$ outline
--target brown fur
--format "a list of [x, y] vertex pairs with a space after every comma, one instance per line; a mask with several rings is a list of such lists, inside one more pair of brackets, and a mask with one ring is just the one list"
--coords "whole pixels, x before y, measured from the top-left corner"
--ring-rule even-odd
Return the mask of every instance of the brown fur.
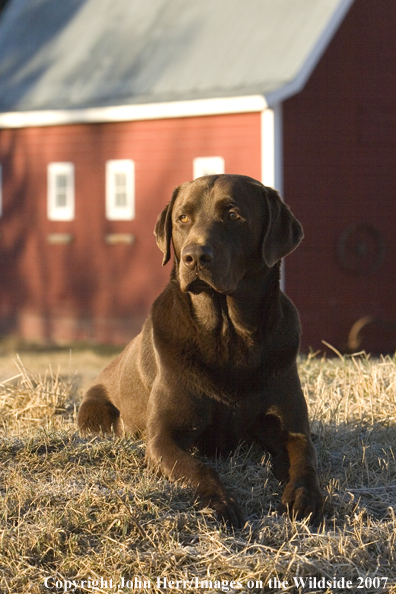
[[147, 433], [147, 462], [161, 468], [170, 477], [184, 480], [195, 489], [203, 504], [211, 506], [221, 519], [238, 528], [244, 524], [241, 509], [224, 487], [217, 473], [188, 451], [197, 446], [204, 454], [229, 453], [241, 442], [258, 443], [272, 455], [275, 475], [286, 484], [279, 509], [300, 518], [311, 514], [313, 521], [318, 522], [322, 514], [323, 500], [318, 481], [315, 450], [311, 441], [306, 404], [301, 390], [296, 364], [300, 330], [298, 315], [294, 305], [279, 289], [280, 259], [295, 249], [303, 237], [302, 227], [275, 191], [248, 177], [235, 175], [219, 175], [200, 178], [176, 188], [171, 201], [158, 218], [156, 229], [157, 242], [164, 255], [164, 265], [170, 260], [172, 244], [175, 258], [170, 282], [154, 303], [142, 331], [101, 374], [85, 396], [78, 415], [78, 423], [82, 432]]

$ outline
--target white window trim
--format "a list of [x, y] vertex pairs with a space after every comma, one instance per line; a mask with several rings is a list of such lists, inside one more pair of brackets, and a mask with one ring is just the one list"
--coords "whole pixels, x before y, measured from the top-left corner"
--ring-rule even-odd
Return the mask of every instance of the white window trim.
[[[122, 159], [118, 160], [110, 160], [106, 162], [106, 216], [108, 220], [133, 220], [135, 217], [135, 165], [133, 160], [127, 159]], [[116, 173], [122, 173], [126, 175], [126, 206], [117, 206], [115, 203], [115, 191], [116, 193], [115, 176]]]
[[195, 179], [204, 175], [221, 174], [225, 173], [225, 162], [223, 157], [217, 156], [211, 157], [198, 157], [193, 160], [193, 178]]
[[[48, 192], [47, 211], [48, 219], [54, 221], [69, 221], [74, 220], [75, 214], [75, 185], [74, 180], [75, 176], [74, 171], [74, 164], [69, 162], [53, 162], [48, 164], [47, 170], [48, 180]], [[66, 195], [66, 206], [60, 206], [56, 204], [56, 200], [57, 196], [56, 192], [57, 188], [56, 183], [56, 179], [58, 175], [65, 175], [67, 181], [65, 189]]]

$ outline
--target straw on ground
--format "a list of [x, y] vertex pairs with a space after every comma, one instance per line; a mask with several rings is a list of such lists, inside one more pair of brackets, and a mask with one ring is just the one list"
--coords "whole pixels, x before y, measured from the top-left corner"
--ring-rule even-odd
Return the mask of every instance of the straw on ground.
[[220, 526], [209, 509], [200, 510], [188, 488], [150, 473], [144, 465], [144, 440], [104, 438], [81, 439], [76, 432], [75, 414], [81, 395], [73, 382], [73, 375], [49, 368], [40, 375], [30, 373], [19, 358], [9, 380], [0, 382], [0, 591], [15, 594], [71, 591], [76, 592], [302, 592], [396, 592], [396, 449], [396, 359], [387, 357], [375, 360], [363, 354], [333, 359], [310, 357], [300, 360], [300, 372], [309, 410], [326, 501], [325, 520], [319, 530], [312, 530], [307, 522], [294, 522], [275, 513], [282, 489], [271, 473], [268, 457], [257, 449], [240, 448], [230, 459], [213, 461], [229, 490], [235, 494], [248, 520], [244, 530], [233, 533]]

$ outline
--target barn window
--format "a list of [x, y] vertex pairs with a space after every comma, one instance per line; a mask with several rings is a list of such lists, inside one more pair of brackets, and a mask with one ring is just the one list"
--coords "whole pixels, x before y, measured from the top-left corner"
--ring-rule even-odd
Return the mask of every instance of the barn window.
[[111, 160], [106, 162], [106, 215], [109, 220], [131, 220], [135, 218], [135, 174], [134, 161], [124, 159], [122, 160]]
[[49, 219], [55, 221], [68, 221], [74, 219], [75, 207], [74, 184], [74, 167], [73, 163], [57, 162], [48, 164], [48, 202], [47, 206]]
[[221, 174], [225, 172], [225, 163], [224, 158], [216, 156], [218, 157], [198, 157], [194, 159], [193, 164], [193, 175], [194, 179], [202, 176], [216, 174]]

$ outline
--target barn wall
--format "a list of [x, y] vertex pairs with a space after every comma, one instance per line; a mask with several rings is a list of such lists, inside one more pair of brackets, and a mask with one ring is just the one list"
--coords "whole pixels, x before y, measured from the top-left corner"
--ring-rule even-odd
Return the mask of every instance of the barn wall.
[[[0, 219], [1, 262], [0, 333], [13, 333], [31, 340], [87, 340], [118, 343], [126, 341], [139, 329], [153, 299], [160, 293], [170, 274], [170, 265], [161, 268], [162, 255], [155, 243], [153, 231], [157, 216], [169, 200], [174, 187], [193, 177], [193, 158], [200, 156], [223, 156], [226, 172], [237, 172], [260, 178], [260, 114], [230, 115], [140, 122], [64, 126], [0, 131], [0, 160], [3, 172], [3, 215]], [[136, 171], [136, 219], [132, 221], [108, 221], [105, 217], [105, 162], [111, 159], [134, 159]], [[53, 161], [69, 161], [75, 163], [75, 185], [76, 211], [75, 220], [68, 222], [56, 222], [47, 220], [47, 164]], [[105, 236], [110, 233], [132, 233], [136, 239], [133, 245], [106, 245]], [[72, 243], [65, 245], [50, 245], [47, 240], [48, 234], [69, 233], [73, 235]]]
[[[284, 104], [284, 152], [285, 198], [303, 223], [306, 236], [300, 248], [286, 260], [286, 280], [287, 292], [299, 307], [303, 325], [303, 347], [323, 348], [322, 339], [341, 349], [345, 347], [349, 331], [355, 322], [366, 315], [381, 322], [368, 324], [362, 332], [363, 340], [358, 348], [387, 351], [396, 348], [395, 266], [396, 258], [396, 200], [395, 152], [396, 148], [396, 36], [396, 3], [392, 0], [357, 0], [352, 8], [304, 90]], [[342, 245], [342, 234], [350, 231], [342, 256], [336, 252]]]

